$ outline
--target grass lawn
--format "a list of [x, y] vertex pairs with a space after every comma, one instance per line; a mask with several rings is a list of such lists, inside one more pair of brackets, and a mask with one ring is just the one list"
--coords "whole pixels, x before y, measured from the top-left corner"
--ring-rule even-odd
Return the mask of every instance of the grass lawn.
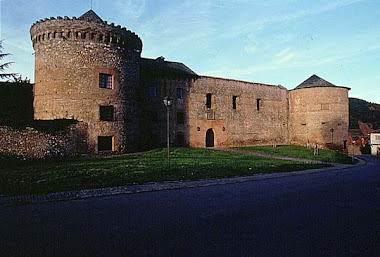
[[353, 164], [357, 162], [355, 159], [352, 163], [352, 158], [348, 156], [335, 151], [319, 149], [319, 156], [314, 156], [314, 149], [307, 150], [307, 148], [303, 146], [289, 145], [283, 145], [275, 148], [271, 146], [258, 146], [240, 147], [235, 149], [247, 151], [263, 153], [274, 155], [286, 156], [291, 157], [307, 159], [323, 161], [324, 162], [342, 163], [345, 164]]
[[323, 167], [327, 165], [304, 163], [271, 159], [233, 153], [204, 149], [174, 148], [171, 151], [171, 170], [166, 172], [166, 149], [158, 149], [142, 153], [108, 157], [88, 158], [76, 158], [53, 160], [31, 160], [25, 161], [0, 159], [0, 194], [15, 195], [52, 192], [126, 185], [156, 181], [173, 180], [195, 180], [205, 178], [240, 176], [263, 173], [291, 171]]

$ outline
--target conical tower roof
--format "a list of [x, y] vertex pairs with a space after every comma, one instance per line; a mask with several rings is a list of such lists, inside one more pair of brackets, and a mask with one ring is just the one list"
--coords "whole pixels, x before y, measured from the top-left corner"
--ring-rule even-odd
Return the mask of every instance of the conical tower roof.
[[307, 79], [295, 88], [296, 89], [308, 88], [321, 87], [337, 87], [337, 86], [325, 80], [314, 74], [312, 76]]
[[101, 23], [105, 22], [92, 10], [90, 10], [88, 11], [79, 17], [78, 19], [82, 20], [96, 22]]

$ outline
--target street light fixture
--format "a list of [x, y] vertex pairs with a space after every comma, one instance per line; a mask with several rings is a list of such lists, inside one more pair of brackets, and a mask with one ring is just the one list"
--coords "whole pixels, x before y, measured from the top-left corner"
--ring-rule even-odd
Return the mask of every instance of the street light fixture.
[[332, 142], [331, 142], [333, 146], [333, 138], [334, 130], [332, 127], [330, 130], [331, 134]]
[[167, 107], [167, 170], [170, 171], [170, 116], [169, 109], [172, 103], [172, 99], [170, 97], [166, 96], [163, 101], [164, 105]]

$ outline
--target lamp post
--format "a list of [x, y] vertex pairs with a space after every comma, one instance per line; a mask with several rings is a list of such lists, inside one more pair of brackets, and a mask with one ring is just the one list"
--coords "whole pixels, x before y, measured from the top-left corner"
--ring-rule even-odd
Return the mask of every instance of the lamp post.
[[164, 105], [166, 106], [167, 112], [167, 170], [170, 171], [170, 116], [169, 109], [172, 103], [172, 99], [170, 97], [166, 96], [163, 101]]
[[333, 146], [333, 137], [334, 129], [332, 128], [330, 129], [332, 140], [331, 144], [332, 143]]

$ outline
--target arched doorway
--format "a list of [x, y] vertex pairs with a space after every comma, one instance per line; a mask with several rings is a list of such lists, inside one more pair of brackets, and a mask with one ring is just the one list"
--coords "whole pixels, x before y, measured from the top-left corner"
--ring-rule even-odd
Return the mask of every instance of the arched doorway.
[[206, 147], [214, 147], [214, 133], [212, 129], [211, 128], [207, 130], [206, 135]]

